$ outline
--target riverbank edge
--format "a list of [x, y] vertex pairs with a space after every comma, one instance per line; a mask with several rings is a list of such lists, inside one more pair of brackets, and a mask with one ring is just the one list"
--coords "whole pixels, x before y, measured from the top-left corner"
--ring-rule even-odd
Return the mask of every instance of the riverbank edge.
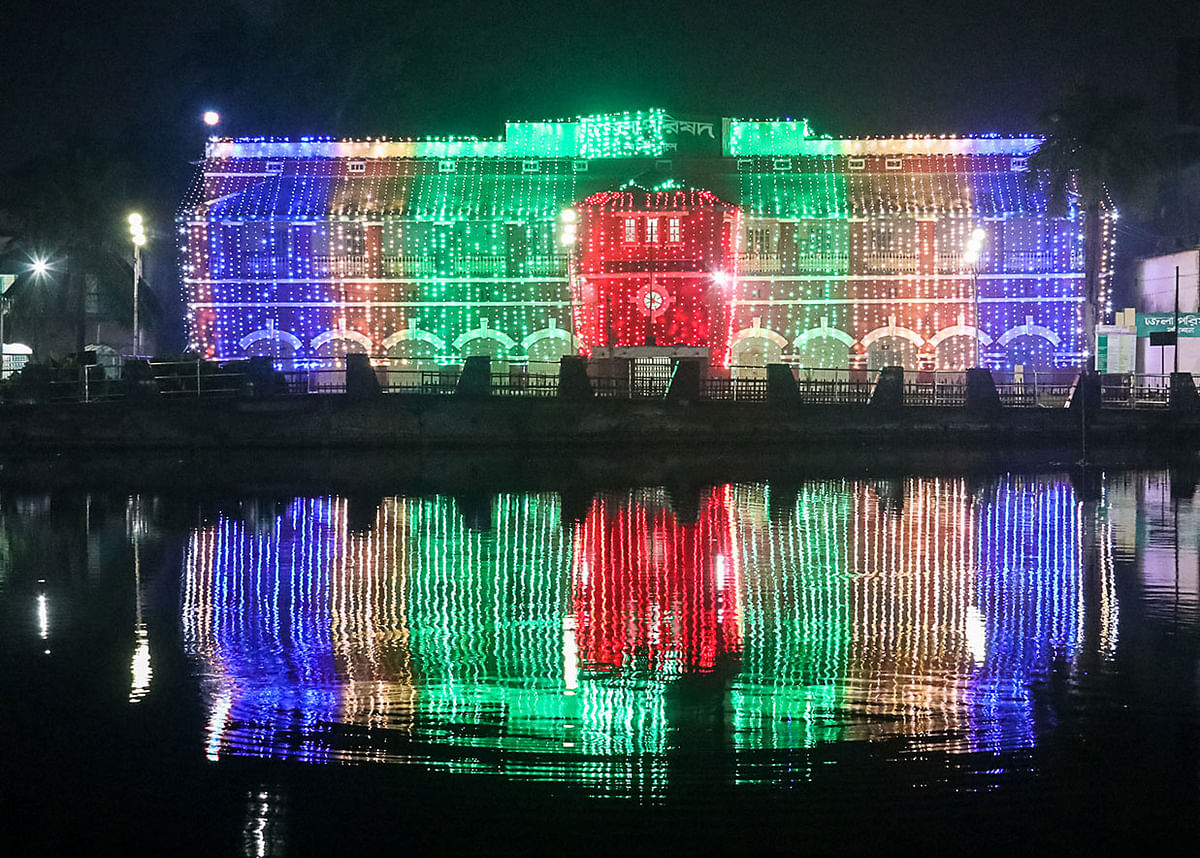
[[336, 449], [451, 450], [480, 449], [631, 451], [651, 448], [720, 450], [822, 448], [833, 450], [906, 450], [929, 445], [970, 450], [1076, 448], [1086, 444], [1131, 452], [1171, 450], [1183, 454], [1200, 448], [1200, 414], [1165, 410], [1098, 410], [1085, 420], [1069, 409], [1005, 409], [986, 415], [959, 408], [917, 407], [828, 406], [782, 403], [624, 401], [602, 400], [571, 402], [553, 398], [491, 398], [476, 400], [442, 396], [388, 396], [363, 401], [340, 395], [271, 399], [191, 399], [10, 406], [0, 409], [0, 442], [6, 451], [269, 449]]
[[[1081, 446], [1086, 426], [1078, 413], [1067, 409], [1006, 409], [990, 414], [971, 413], [962, 408], [912, 407], [883, 410], [869, 406], [828, 406], [782, 403], [622, 401], [604, 400], [568, 402], [553, 398], [494, 398], [471, 400], [441, 396], [391, 396], [362, 401], [339, 394], [290, 398], [113, 402], [10, 406], [0, 409], [0, 441], [7, 450], [200, 449], [308, 448], [465, 449], [513, 448], [540, 449], [659, 447], [670, 449], [682, 445], [737, 450], [749, 445], [900, 448], [931, 444], [980, 449], [999, 446], [1047, 448]], [[1100, 410], [1087, 415], [1087, 444], [1128, 449], [1196, 450], [1200, 445], [1200, 414], [1165, 411]]]

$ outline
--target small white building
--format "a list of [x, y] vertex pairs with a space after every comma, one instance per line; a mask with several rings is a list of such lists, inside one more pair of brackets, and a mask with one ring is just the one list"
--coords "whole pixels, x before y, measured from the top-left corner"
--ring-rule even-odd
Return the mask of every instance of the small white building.
[[[1179, 272], [1178, 309], [1180, 314], [1194, 315], [1200, 312], [1200, 247], [1180, 252], [1142, 259], [1137, 268], [1137, 309], [1139, 313], [1173, 313], [1176, 309], [1176, 268]], [[1139, 336], [1137, 370], [1144, 373], [1172, 372], [1175, 366], [1175, 346], [1152, 346], [1148, 337]], [[1180, 372], [1200, 373], [1200, 336], [1188, 336], [1187, 320], [1181, 319], [1180, 326], [1185, 335], [1179, 337], [1179, 359], [1178, 368]]]
[[32, 349], [27, 345], [20, 343], [3, 343], [3, 360], [0, 366], [0, 378], [7, 378], [24, 367], [30, 361], [32, 354]]

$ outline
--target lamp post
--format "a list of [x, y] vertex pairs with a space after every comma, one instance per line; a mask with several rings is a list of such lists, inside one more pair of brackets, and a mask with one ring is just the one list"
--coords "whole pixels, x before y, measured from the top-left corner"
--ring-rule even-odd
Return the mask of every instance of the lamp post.
[[142, 216], [138, 213], [131, 213], [128, 217], [129, 230], [134, 247], [133, 286], [133, 351], [135, 357], [140, 355], [141, 349], [139, 317], [139, 285], [142, 273], [141, 249], [147, 241]]
[[974, 367], [979, 369], [980, 361], [980, 327], [981, 321], [979, 308], [978, 285], [979, 263], [983, 242], [986, 236], [986, 230], [981, 227], [976, 227], [968, 240], [962, 259], [971, 267], [972, 299], [975, 319], [974, 330]]
[[4, 319], [8, 306], [8, 297], [7, 292], [16, 276], [0, 274], [0, 379], [4, 378], [6, 373], [7, 365], [4, 354]]

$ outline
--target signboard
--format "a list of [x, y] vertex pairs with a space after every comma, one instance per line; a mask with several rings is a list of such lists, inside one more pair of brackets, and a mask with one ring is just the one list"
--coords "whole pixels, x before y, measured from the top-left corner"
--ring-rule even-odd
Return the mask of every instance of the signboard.
[[1136, 351], [1137, 335], [1133, 330], [1122, 326], [1100, 325], [1097, 329], [1096, 371], [1103, 374], [1119, 374], [1134, 373], [1136, 365]]
[[670, 157], [672, 153], [700, 155], [720, 156], [722, 151], [723, 129], [721, 120], [712, 116], [704, 117], [668, 113], [663, 116], [662, 134], [664, 142], [664, 157]]
[[4, 295], [13, 284], [16, 278], [16, 275], [10, 274], [0, 274], [0, 295]]
[[[1173, 332], [1175, 324], [1175, 314], [1171, 312], [1136, 313], [1137, 336], [1146, 337], [1154, 333]], [[1200, 337], [1200, 313], [1190, 312], [1181, 312], [1178, 314], [1179, 324], [1178, 336], [1183, 337]]]

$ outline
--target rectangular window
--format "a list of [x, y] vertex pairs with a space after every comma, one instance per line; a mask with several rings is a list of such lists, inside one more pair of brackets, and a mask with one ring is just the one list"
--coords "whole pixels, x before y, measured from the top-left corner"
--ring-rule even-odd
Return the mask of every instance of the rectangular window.
[[792, 168], [792, 161], [788, 158], [777, 158], [773, 160], [773, 169], [776, 171], [790, 171]]
[[1020, 156], [1013, 156], [1010, 161], [1010, 166], [1012, 171], [1023, 172], [1028, 170], [1028, 157]]
[[646, 222], [646, 243], [657, 243], [657, 234], [658, 218], [648, 218]]
[[365, 229], [363, 223], [349, 222], [336, 225], [334, 229], [334, 241], [331, 248], [336, 255], [362, 256], [365, 252]]
[[439, 172], [444, 173], [451, 173], [456, 172], [456, 162], [449, 160], [441, 160], [439, 163]]
[[865, 170], [866, 164], [865, 158], [858, 158], [852, 157], [848, 159], [848, 170], [857, 171]]
[[536, 160], [522, 160], [522, 173], [536, 173], [540, 172], [540, 162]]
[[668, 241], [671, 243], [679, 243], [681, 240], [681, 226], [679, 218], [671, 218], [668, 222]]
[[637, 232], [636, 227], [636, 220], [633, 218], [626, 218], [624, 226], [624, 240], [628, 243], [632, 243], [636, 241], [636, 236]]
[[587, 172], [589, 167], [589, 162], [586, 160], [575, 160], [573, 163], [574, 172]]
[[348, 173], [365, 173], [366, 169], [366, 161], [352, 161], [348, 163]]
[[747, 229], [747, 251], [753, 254], [769, 254], [775, 252], [775, 231], [769, 227], [752, 227]]
[[284, 167], [284, 161], [267, 161], [265, 165], [265, 172], [269, 174], [282, 174]]
[[891, 171], [898, 171], [902, 169], [902, 159], [899, 157], [888, 157], [885, 162], [885, 169]]

